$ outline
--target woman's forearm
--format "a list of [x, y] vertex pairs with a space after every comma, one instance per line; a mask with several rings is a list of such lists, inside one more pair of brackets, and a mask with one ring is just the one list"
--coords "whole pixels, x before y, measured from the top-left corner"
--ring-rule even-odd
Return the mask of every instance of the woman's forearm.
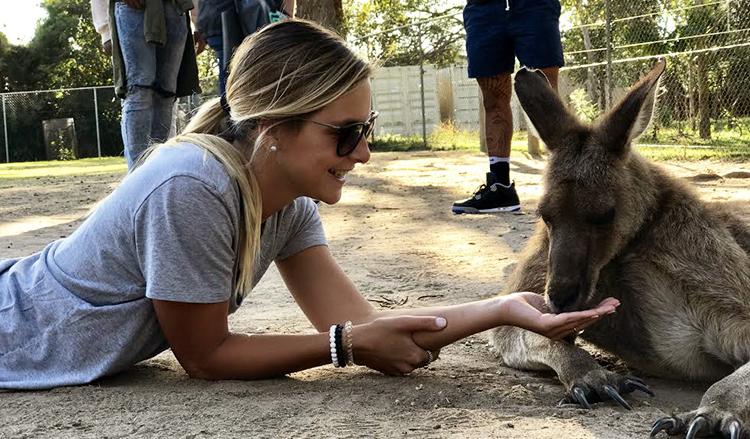
[[377, 312], [374, 317], [404, 315], [429, 316], [444, 317], [447, 321], [447, 326], [440, 331], [422, 332], [414, 333], [413, 338], [415, 342], [423, 348], [429, 350], [436, 350], [470, 335], [490, 329], [504, 324], [503, 313], [501, 309], [502, 297], [496, 297], [488, 299], [451, 306], [390, 310]]
[[250, 380], [277, 377], [290, 373], [331, 363], [328, 333], [322, 333], [307, 335], [254, 335], [231, 333], [199, 366], [183, 365], [191, 377], [213, 380], [228, 379]]

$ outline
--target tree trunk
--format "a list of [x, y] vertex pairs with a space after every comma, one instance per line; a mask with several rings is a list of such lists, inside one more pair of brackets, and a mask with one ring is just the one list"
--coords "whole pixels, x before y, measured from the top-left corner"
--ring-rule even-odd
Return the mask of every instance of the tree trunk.
[[314, 21], [328, 28], [341, 32], [343, 28], [343, 19], [344, 17], [342, 4], [342, 0], [306, 0], [297, 2], [297, 17]]
[[688, 100], [688, 111], [691, 130], [696, 131], [696, 120], [695, 97], [695, 84], [693, 72], [694, 69], [692, 63], [688, 63], [687, 69], [688, 73], [688, 84], [687, 88]]
[[708, 68], [706, 54], [700, 52], [697, 56], [696, 68], [697, 72], [698, 98], [699, 132], [700, 138], [705, 139], [711, 139], [710, 114], [710, 101], [707, 70]]
[[[597, 89], [595, 85], [596, 78], [592, 67], [588, 67], [587, 70], [586, 89], [588, 97], [593, 102], [598, 102]], [[591, 51], [593, 48], [591, 41], [589, 30], [587, 26], [582, 26], [581, 29], [584, 46], [585, 50], [587, 50], [586, 54], [588, 63], [591, 64], [596, 63], [594, 55]], [[577, 0], [577, 11], [583, 11], [584, 7], [581, 0]]]
[[[698, 53], [696, 56], [696, 77], [698, 97], [698, 113], [699, 121], [698, 125], [700, 139], [711, 139], [710, 114], [710, 102], [708, 78], [708, 71], [709, 67], [706, 53]], [[703, 5], [705, 0], [695, 0], [693, 5]]]

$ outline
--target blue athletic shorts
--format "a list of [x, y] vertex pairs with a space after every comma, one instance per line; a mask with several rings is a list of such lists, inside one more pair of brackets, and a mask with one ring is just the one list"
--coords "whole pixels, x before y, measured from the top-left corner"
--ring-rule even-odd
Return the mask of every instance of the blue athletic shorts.
[[559, 28], [560, 6], [559, 0], [469, 0], [463, 12], [468, 60], [468, 76], [472, 78], [493, 76], [504, 73], [513, 73], [514, 58], [518, 58], [521, 65], [532, 68], [560, 67], [564, 65], [562, 46]]

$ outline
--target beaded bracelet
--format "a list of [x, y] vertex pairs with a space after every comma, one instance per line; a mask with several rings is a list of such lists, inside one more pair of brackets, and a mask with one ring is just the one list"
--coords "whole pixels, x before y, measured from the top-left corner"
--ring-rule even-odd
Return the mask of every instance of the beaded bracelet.
[[342, 338], [343, 326], [337, 323], [335, 333], [335, 341], [337, 358], [337, 362], [336, 367], [345, 367], [347, 362], [346, 353], [343, 345]]
[[338, 359], [336, 345], [336, 329], [337, 325], [332, 325], [329, 330], [329, 342], [331, 357], [332, 364], [338, 368]]
[[344, 325], [345, 340], [344, 344], [346, 352], [346, 361], [347, 365], [354, 365], [353, 350], [353, 339], [352, 335], [353, 325], [351, 321], [346, 321]]
[[353, 326], [351, 321], [347, 321], [343, 324], [333, 324], [329, 329], [329, 344], [332, 364], [336, 367], [344, 367], [354, 364], [352, 332]]

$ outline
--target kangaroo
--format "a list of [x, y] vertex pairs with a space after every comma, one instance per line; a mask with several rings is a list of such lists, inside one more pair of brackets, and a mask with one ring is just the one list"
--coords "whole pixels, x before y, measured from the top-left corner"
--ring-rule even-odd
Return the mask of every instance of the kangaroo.
[[[609, 112], [591, 125], [584, 124], [568, 111], [540, 71], [521, 70], [515, 77], [515, 89], [521, 104], [550, 152], [544, 176], [545, 190], [538, 207], [540, 219], [507, 286], [508, 291], [536, 291], [545, 293], [545, 301], [552, 313], [585, 309], [612, 295], [622, 302], [618, 312], [588, 327], [578, 336], [622, 358], [632, 368], [658, 377], [713, 382], [696, 410], [655, 420], [650, 435], [664, 431], [670, 435], [686, 434], [687, 438], [715, 434], [733, 439], [750, 437], [750, 228], [728, 211], [701, 201], [688, 186], [633, 151], [631, 142], [646, 129], [653, 112], [658, 82], [666, 63], [661, 61]], [[621, 395], [637, 390], [652, 393], [640, 379], [605, 370], [584, 350], [567, 341], [554, 341], [516, 327], [499, 327], [491, 333], [491, 342], [504, 364], [526, 370], [553, 369], [566, 389], [565, 400], [591, 409], [591, 403], [612, 399], [630, 410], [630, 405]]]

